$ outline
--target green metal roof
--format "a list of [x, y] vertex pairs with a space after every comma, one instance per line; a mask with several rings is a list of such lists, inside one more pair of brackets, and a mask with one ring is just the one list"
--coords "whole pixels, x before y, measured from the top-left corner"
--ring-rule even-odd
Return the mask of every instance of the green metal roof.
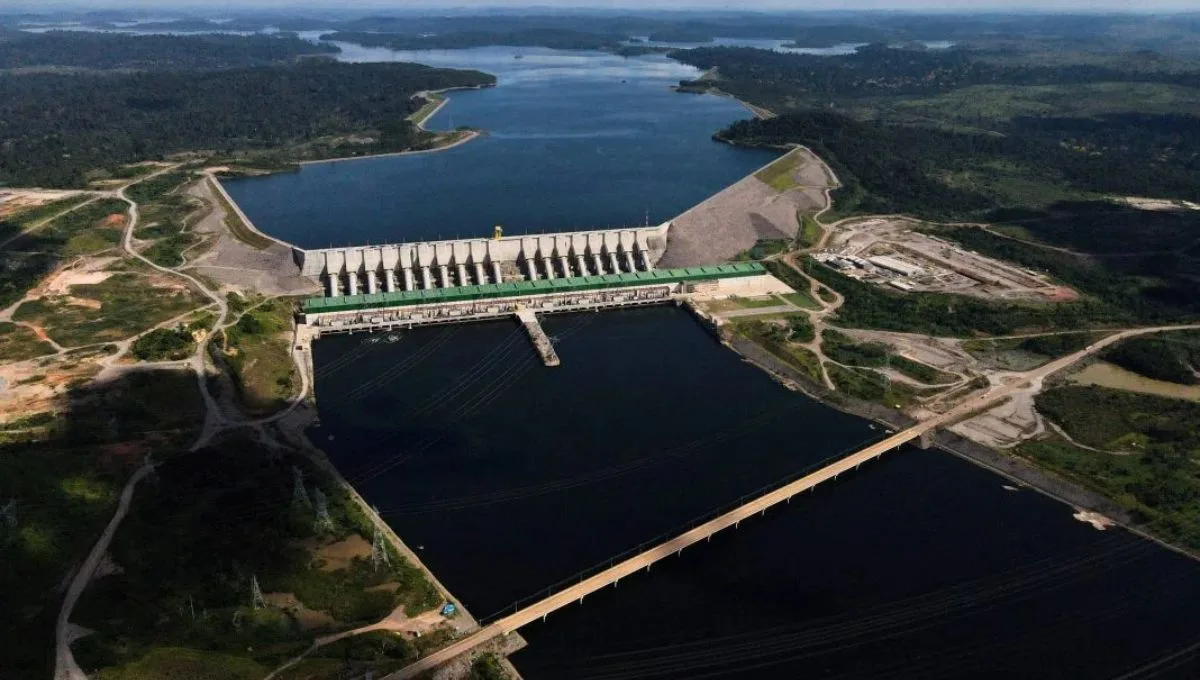
[[741, 262], [709, 266], [538, 280], [475, 285], [422, 290], [400, 291], [332, 297], [309, 298], [303, 304], [304, 313], [314, 313], [363, 310], [430, 303], [465, 301], [573, 291], [595, 290], [662, 283], [673, 283], [757, 275], [766, 273], [765, 267], [758, 262]]

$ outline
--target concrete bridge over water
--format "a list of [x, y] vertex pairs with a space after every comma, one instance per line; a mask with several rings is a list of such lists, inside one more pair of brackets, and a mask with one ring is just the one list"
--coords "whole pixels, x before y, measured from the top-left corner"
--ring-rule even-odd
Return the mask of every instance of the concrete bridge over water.
[[[982, 394], [952, 409], [878, 441], [768, 492], [664, 542], [613, 565], [562, 590], [499, 619], [462, 639], [392, 674], [385, 676], [383, 680], [405, 680], [416, 677], [495, 639], [513, 632], [570, 604], [583, 601], [585, 597], [658, 562], [731, 527], [736, 528], [740, 523], [819, 485], [916, 440], [924, 448], [928, 448], [935, 430], [994, 406], [1020, 388], [1022, 384], [994, 385]], [[1073, 355], [1051, 363], [1036, 373], [1043, 376], [1056, 371], [1078, 358]]]

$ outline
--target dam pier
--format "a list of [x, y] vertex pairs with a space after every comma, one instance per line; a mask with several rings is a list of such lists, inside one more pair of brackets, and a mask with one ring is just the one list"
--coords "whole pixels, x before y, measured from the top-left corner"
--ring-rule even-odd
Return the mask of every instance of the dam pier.
[[300, 317], [306, 338], [318, 338], [323, 334], [405, 330], [421, 326], [512, 318], [523, 324], [547, 367], [559, 365], [560, 360], [537, 320], [537, 314], [580, 312], [664, 304], [679, 304], [686, 300], [790, 293], [791, 289], [770, 275], [760, 263], [738, 263], [670, 269], [655, 268], [665, 249], [670, 222], [657, 227], [531, 236], [315, 250], [295, 250], [295, 257], [305, 276], [322, 281], [327, 295], [304, 300]]

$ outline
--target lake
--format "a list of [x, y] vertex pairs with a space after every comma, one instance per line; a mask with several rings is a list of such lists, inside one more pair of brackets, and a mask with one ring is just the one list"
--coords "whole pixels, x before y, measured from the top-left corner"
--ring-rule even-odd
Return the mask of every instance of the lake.
[[510, 235], [662, 223], [774, 159], [773, 152], [735, 148], [711, 139], [713, 132], [750, 115], [738, 102], [724, 97], [675, 93], [669, 86], [698, 75], [698, 70], [657, 55], [627, 58], [604, 53], [504, 47], [403, 52], [341, 44], [345, 61], [397, 60], [487, 71], [499, 77], [495, 89], [451, 92], [449, 103], [428, 122], [434, 130], [466, 125], [486, 130], [486, 136], [458, 147], [435, 153], [307, 165], [300, 172], [226, 181], [226, 188], [259, 229], [303, 248], [356, 244], [489, 236], [497, 223]]

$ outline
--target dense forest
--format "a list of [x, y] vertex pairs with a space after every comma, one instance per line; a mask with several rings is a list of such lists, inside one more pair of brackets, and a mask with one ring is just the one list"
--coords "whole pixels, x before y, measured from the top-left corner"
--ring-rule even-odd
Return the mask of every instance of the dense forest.
[[72, 31], [55, 31], [40, 34], [21, 32], [0, 35], [0, 70], [20, 69], [38, 67], [61, 67], [77, 69], [175, 70], [228, 68], [267, 65], [295, 60], [300, 57], [335, 53], [340, 51], [335, 45], [317, 44], [294, 37], [261, 35], [251, 36], [219, 35], [176, 36], [156, 35], [134, 36], [115, 34]]
[[267, 148], [307, 142], [332, 135], [374, 134], [371, 151], [392, 151], [410, 147], [418, 133], [404, 118], [421, 106], [411, 97], [420, 90], [493, 84], [494, 77], [480, 72], [431, 68], [414, 64], [344, 64], [320, 60], [287, 67], [268, 67], [201, 72], [162, 72], [91, 76], [43, 74], [0, 77], [0, 185], [76, 186], [86, 181], [89, 171], [184, 151], [205, 150], [220, 152]]
[[[766, 120], [739, 121], [717, 135], [720, 139], [742, 144], [773, 146], [794, 143], [808, 145], [839, 168], [844, 184], [839, 211], [900, 212], [936, 219], [969, 219], [986, 217], [994, 208], [1030, 206], [1017, 195], [1008, 202], [979, 179], [1001, 166], [1007, 175], [1017, 174], [1027, 179], [1062, 184], [1081, 192], [1096, 192], [1200, 200], [1200, 164], [1194, 151], [1200, 150], [1200, 120], [1189, 116], [1142, 116], [1138, 118], [1170, 128], [1163, 134], [1174, 142], [1175, 158], [1162, 154], [1161, 141], [1143, 128], [1134, 128], [1127, 137], [1108, 147], [1110, 153], [1081, 153], [1058, 142], [1044, 127], [1035, 135], [991, 135], [861, 121], [829, 112], [798, 112]], [[943, 180], [964, 173], [974, 173], [976, 185]], [[1125, 127], [1116, 125], [1102, 129], [1115, 133]]]
[[1055, 64], [1004, 64], [981, 58], [969, 49], [899, 49], [879, 43], [863, 47], [850, 55], [822, 56], [786, 53], [750, 48], [699, 48], [671, 53], [675, 59], [705, 70], [716, 68], [720, 75], [722, 88], [744, 99], [775, 109], [789, 108], [789, 102], [822, 106], [845, 99], [872, 96], [929, 95], [977, 85], [1037, 86], [1122, 81], [1163, 83], [1190, 86], [1200, 85], [1200, 71], [1176, 71], [1163, 68], [1165, 63], [1149, 54], [1135, 55], [1121, 67], [1079, 63]]

